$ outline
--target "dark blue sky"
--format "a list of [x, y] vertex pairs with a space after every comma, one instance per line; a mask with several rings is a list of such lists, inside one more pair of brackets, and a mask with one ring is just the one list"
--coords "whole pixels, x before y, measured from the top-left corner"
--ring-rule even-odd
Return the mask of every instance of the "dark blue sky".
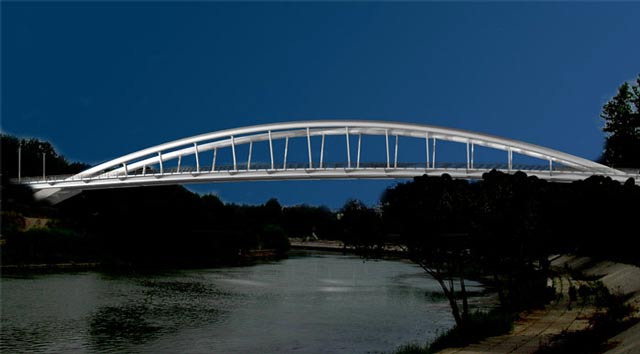
[[[95, 163], [166, 141], [220, 129], [278, 121], [347, 118], [394, 120], [439, 125], [485, 132], [547, 146], [594, 160], [602, 150], [600, 109], [621, 83], [640, 74], [640, 47], [637, 42], [640, 3], [242, 3], [193, 2], [182, 3], [2, 2], [2, 130], [15, 135], [48, 139], [70, 160]], [[329, 182], [288, 182], [232, 183], [188, 187], [199, 192], [217, 192], [225, 201], [259, 203], [274, 195], [284, 204], [307, 203], [338, 207], [351, 196], [372, 204], [391, 181], [333, 181]]]

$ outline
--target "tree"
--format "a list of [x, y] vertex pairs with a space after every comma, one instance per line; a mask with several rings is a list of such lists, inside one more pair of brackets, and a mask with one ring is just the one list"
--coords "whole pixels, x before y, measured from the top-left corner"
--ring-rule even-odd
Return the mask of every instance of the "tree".
[[626, 82], [621, 85], [618, 89], [618, 93], [608, 102], [603, 107], [601, 117], [606, 121], [603, 130], [606, 134], [605, 148], [601, 160], [605, 164], [616, 167], [629, 167], [633, 168], [640, 167], [640, 76], [639, 74], [635, 85], [631, 86]]
[[[471, 190], [467, 181], [455, 180], [446, 174], [441, 177], [417, 177], [411, 182], [400, 184], [386, 190], [382, 198], [383, 219], [387, 233], [398, 235], [394, 243], [405, 249], [409, 258], [423, 269], [439, 283], [451, 307], [452, 313], [458, 327], [465, 327], [469, 314], [465, 277], [471, 256], [469, 235], [471, 226]], [[459, 298], [462, 303], [458, 303]]]
[[381, 219], [378, 213], [373, 209], [366, 206], [362, 201], [354, 199], [349, 199], [340, 210], [340, 223], [342, 230], [342, 240], [346, 246], [356, 246], [356, 248], [364, 253], [371, 252], [375, 254], [380, 254], [384, 247], [381, 229]]
[[523, 172], [519, 171], [512, 175], [493, 170], [483, 175], [483, 180], [476, 184], [474, 226], [474, 244], [473, 248], [478, 264], [486, 275], [491, 275], [503, 307], [516, 310], [529, 307], [547, 299], [548, 291], [546, 287], [549, 265], [548, 258], [557, 240], [553, 238], [552, 220], [556, 215], [550, 213], [553, 208], [550, 189], [546, 181], [533, 177], [528, 177]]

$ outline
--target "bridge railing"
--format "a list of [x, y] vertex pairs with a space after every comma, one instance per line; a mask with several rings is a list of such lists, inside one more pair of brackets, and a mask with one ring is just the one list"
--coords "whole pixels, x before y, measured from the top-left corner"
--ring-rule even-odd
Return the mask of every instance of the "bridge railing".
[[114, 179], [120, 179], [130, 177], [176, 175], [200, 175], [222, 173], [240, 173], [244, 172], [302, 170], [310, 171], [333, 170], [363, 170], [378, 169], [387, 171], [398, 170], [420, 170], [427, 174], [431, 171], [436, 171], [443, 174], [448, 170], [489, 171], [493, 169], [505, 171], [511, 171], [559, 173], [584, 173], [584, 171], [567, 166], [557, 165], [550, 171], [546, 165], [526, 164], [515, 164], [511, 165], [496, 163], [477, 163], [471, 168], [464, 162], [437, 162], [434, 167], [427, 167], [422, 163], [399, 162], [394, 166], [389, 167], [385, 162], [360, 162], [358, 166], [344, 162], [326, 162], [322, 167], [314, 166], [310, 168], [309, 163], [302, 163], [292, 162], [278, 168], [272, 169], [270, 163], [254, 162], [250, 164], [244, 163], [216, 165], [214, 169], [211, 165], [193, 166], [165, 167], [162, 172], [152, 167], [130, 171], [126, 174], [121, 171], [115, 172], [108, 172], [95, 176], [88, 177], [75, 175], [48, 175], [44, 180], [41, 176], [33, 177], [22, 177], [19, 182], [16, 178], [12, 181], [25, 184], [48, 183], [67, 181], [84, 181]]

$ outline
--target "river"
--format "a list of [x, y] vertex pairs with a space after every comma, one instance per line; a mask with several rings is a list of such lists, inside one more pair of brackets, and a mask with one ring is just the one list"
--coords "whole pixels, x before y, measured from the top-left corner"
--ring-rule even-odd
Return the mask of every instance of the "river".
[[[245, 267], [116, 274], [93, 271], [13, 276], [3, 275], [0, 284], [1, 313], [0, 352], [103, 353], [113, 352], [152, 353], [365, 353], [390, 351], [401, 345], [413, 342], [423, 344], [454, 325], [448, 304], [440, 294], [439, 285], [413, 264], [397, 261], [364, 261], [358, 257], [333, 253], [299, 252], [284, 260]], [[479, 284], [471, 282], [470, 289], [481, 290]]]

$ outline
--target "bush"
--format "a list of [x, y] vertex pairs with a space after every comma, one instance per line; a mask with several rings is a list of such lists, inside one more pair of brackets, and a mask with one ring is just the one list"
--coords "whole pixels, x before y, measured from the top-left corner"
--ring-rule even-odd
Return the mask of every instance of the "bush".
[[429, 354], [434, 353], [428, 347], [424, 347], [417, 344], [408, 344], [402, 346], [392, 353], [395, 354]]
[[519, 317], [516, 313], [511, 312], [500, 309], [494, 309], [488, 312], [476, 312], [471, 314], [463, 327], [457, 326], [437, 338], [430, 344], [429, 349], [435, 352], [448, 347], [461, 347], [478, 341], [487, 337], [499, 335], [507, 333], [512, 330], [514, 321]]

